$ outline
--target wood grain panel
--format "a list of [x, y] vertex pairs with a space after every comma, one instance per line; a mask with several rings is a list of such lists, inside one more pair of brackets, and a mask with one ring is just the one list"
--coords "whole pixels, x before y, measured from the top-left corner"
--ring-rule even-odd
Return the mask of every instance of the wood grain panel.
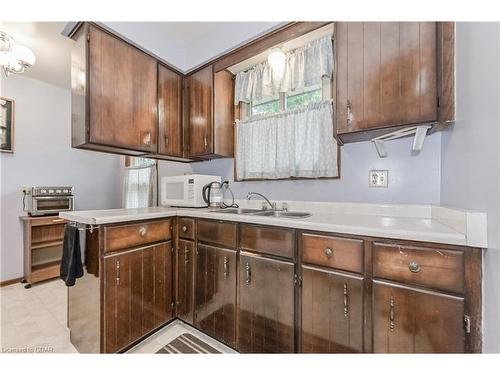
[[373, 269], [374, 277], [378, 277], [432, 288], [452, 291], [460, 293], [464, 293], [464, 254], [460, 251], [404, 246], [394, 244], [374, 243], [373, 248]]
[[160, 154], [164, 155], [182, 157], [182, 76], [169, 69], [159, 63], [158, 68], [158, 113], [159, 133], [158, 150]]
[[463, 353], [465, 348], [465, 332], [463, 326], [464, 298], [385, 283], [374, 281], [373, 305], [374, 317], [373, 323], [374, 353]]
[[[337, 129], [342, 142], [366, 140], [362, 136], [365, 132], [369, 139], [379, 135], [372, 132], [381, 129], [388, 129], [397, 126], [432, 122], [437, 120], [437, 80], [436, 71], [437, 67], [436, 42], [437, 29], [436, 22], [367, 22], [361, 23], [355, 22], [341, 23], [337, 24], [336, 44], [337, 55]], [[350, 103], [352, 122], [348, 120], [347, 103]]]
[[363, 278], [335, 272], [323, 270], [307, 266], [302, 266], [302, 304], [301, 353], [351, 353], [363, 351]]
[[236, 224], [230, 222], [210, 220], [203, 220], [199, 219], [197, 222], [197, 235], [198, 241], [206, 242], [220, 245], [224, 247], [235, 248], [236, 246]]
[[239, 350], [244, 353], [294, 353], [294, 264], [290, 262], [279, 261], [246, 253], [241, 253], [239, 264], [238, 346]]
[[235, 331], [236, 313], [236, 251], [199, 244], [198, 243], [197, 254], [197, 265], [196, 278], [197, 282], [196, 291], [196, 314], [195, 325], [211, 336], [229, 345], [234, 347], [236, 343]]
[[214, 74], [214, 134], [214, 154], [226, 157], [233, 157], [234, 153], [234, 83], [233, 76], [227, 69]]
[[213, 120], [213, 73], [212, 66], [209, 66], [187, 77], [188, 103], [187, 116], [188, 114], [188, 156], [203, 156], [213, 153], [213, 140], [212, 136]]
[[193, 241], [179, 240], [176, 257], [177, 281], [176, 294], [177, 316], [189, 323], [193, 324], [194, 305], [193, 301], [194, 285], [194, 257], [195, 245]]
[[324, 266], [359, 273], [363, 273], [363, 241], [361, 240], [312, 234], [306, 233], [301, 233], [301, 260], [305, 263]]
[[294, 252], [295, 246], [294, 241], [295, 233], [293, 230], [289, 230], [271, 227], [251, 225], [252, 224], [240, 224], [240, 242], [239, 247], [244, 250], [279, 256], [281, 257], [293, 259], [295, 257]]
[[92, 25], [89, 28], [89, 78], [90, 138], [90, 142], [142, 151], [156, 151], [157, 139], [157, 112], [157, 73], [156, 60], [113, 36]]
[[437, 47], [438, 55], [438, 62], [437, 60], [438, 71], [437, 75], [438, 81], [439, 106], [438, 111], [439, 123], [444, 124], [455, 120], [455, 87], [455, 22], [438, 22], [438, 43]]
[[171, 239], [171, 220], [162, 220], [160, 221], [153, 221], [131, 224], [104, 227], [104, 251], [108, 252], [145, 245], [151, 243], [165, 241]]

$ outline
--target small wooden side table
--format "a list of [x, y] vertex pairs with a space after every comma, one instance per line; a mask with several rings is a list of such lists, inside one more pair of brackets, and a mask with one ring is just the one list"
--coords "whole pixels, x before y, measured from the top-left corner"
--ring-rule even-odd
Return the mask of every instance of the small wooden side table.
[[38, 217], [26, 216], [22, 216], [21, 219], [24, 223], [24, 280], [21, 281], [25, 284], [24, 288], [30, 288], [32, 283], [54, 278], [59, 276], [60, 265], [62, 254], [64, 235], [64, 229], [67, 221], [56, 216], [42, 216]]

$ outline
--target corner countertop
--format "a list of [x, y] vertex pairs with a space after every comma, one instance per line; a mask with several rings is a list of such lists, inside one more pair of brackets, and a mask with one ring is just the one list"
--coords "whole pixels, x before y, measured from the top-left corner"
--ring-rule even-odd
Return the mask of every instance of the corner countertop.
[[[316, 203], [307, 203], [308, 211], [312, 213], [311, 217], [297, 219], [268, 217], [214, 212], [221, 209], [195, 208], [155, 207], [132, 209], [117, 209], [61, 212], [59, 216], [67, 220], [84, 224], [95, 225], [179, 216], [202, 218], [231, 221], [327, 232], [397, 239], [431, 242], [462, 246], [487, 247], [486, 241], [482, 236], [470, 235], [465, 225], [457, 225], [457, 222], [469, 222], [468, 216], [464, 219], [460, 216], [461, 212], [440, 207], [427, 206], [375, 205], [334, 203], [320, 204]], [[299, 204], [289, 210], [299, 208], [304, 212], [304, 207]], [[433, 209], [440, 212], [434, 216]], [[481, 237], [479, 241], [469, 239]], [[446, 215], [442, 214], [442, 210], [446, 210]], [[451, 215], [453, 220], [448, 220]]]

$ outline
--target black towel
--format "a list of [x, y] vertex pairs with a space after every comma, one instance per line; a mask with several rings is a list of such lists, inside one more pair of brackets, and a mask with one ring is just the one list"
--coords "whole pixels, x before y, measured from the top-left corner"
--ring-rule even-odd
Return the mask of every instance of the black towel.
[[67, 224], [65, 230], [63, 248], [63, 253], [60, 268], [60, 277], [65, 283], [67, 287], [75, 285], [75, 279], [83, 276], [83, 269], [81, 257], [80, 241], [79, 236], [79, 231], [77, 227]]

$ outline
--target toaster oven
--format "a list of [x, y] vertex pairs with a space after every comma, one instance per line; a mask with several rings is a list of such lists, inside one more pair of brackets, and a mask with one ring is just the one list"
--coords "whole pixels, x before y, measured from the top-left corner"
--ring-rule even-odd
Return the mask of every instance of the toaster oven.
[[33, 216], [54, 215], [64, 211], [72, 211], [74, 207], [73, 187], [65, 186], [33, 186], [29, 190], [24, 192], [24, 210], [28, 212], [29, 215]]

